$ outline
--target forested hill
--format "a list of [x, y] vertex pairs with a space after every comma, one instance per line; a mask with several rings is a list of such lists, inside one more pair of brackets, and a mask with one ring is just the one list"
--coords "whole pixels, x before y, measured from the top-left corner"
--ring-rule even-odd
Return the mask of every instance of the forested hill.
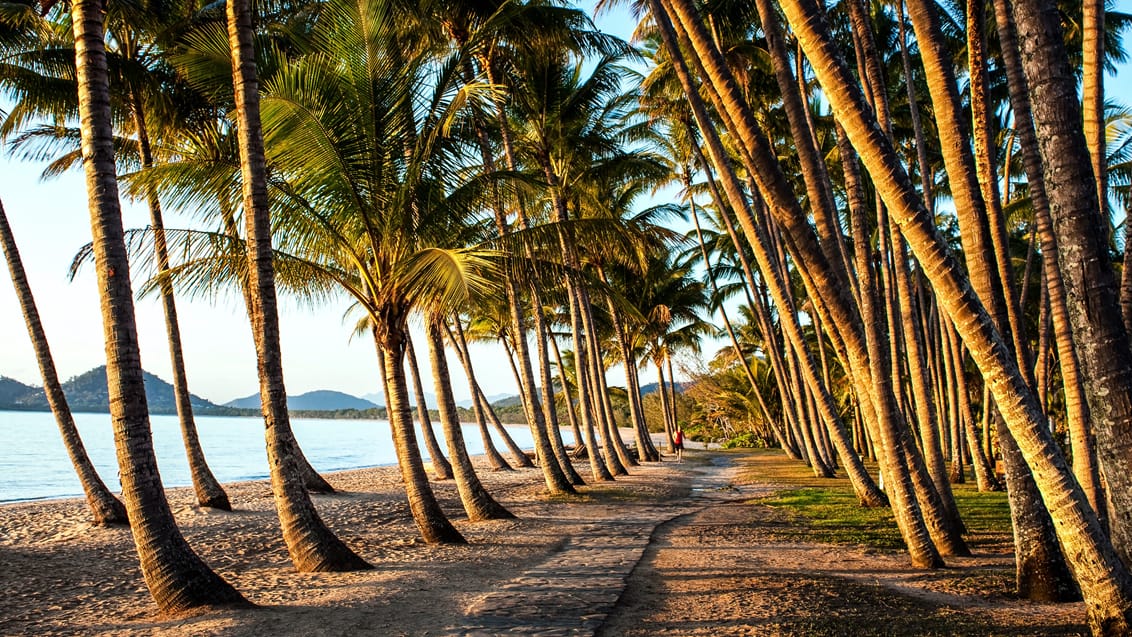
[[[360, 410], [374, 409], [382, 406], [373, 402], [344, 393], [330, 390], [317, 390], [294, 396], [288, 396], [287, 402], [289, 410], [300, 411], [322, 411]], [[224, 407], [259, 410], [261, 405], [259, 393], [242, 398], [236, 399], [225, 404]]]
[[[71, 410], [77, 412], [109, 413], [109, 406], [106, 367], [100, 366], [65, 382], [63, 388]], [[43, 388], [28, 386], [8, 378], [0, 378], [0, 409], [45, 411], [49, 408]], [[143, 371], [147, 400], [150, 412], [156, 414], [176, 414], [176, 405], [172, 385], [152, 374]], [[245, 410], [234, 409], [217, 405], [203, 398], [191, 394], [191, 403], [195, 414], [204, 415], [245, 415]]]

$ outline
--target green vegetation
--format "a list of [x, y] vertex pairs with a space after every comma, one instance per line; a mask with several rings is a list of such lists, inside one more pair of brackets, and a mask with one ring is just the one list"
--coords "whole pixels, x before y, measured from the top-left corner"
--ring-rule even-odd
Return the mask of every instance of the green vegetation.
[[[891, 510], [887, 507], [867, 508], [861, 507], [848, 480], [843, 478], [819, 479], [805, 465], [788, 459], [778, 450], [756, 451], [758, 480], [784, 485], [784, 489], [771, 496], [759, 499], [758, 503], [773, 507], [788, 515], [792, 524], [782, 532], [796, 534], [798, 540], [864, 546], [879, 550], [900, 551], [904, 546]], [[955, 497], [968, 532], [965, 538], [974, 550], [998, 547], [1009, 542], [1011, 527], [1009, 508], [1005, 492], [978, 492], [972, 483], [953, 485]], [[755, 473], [749, 468], [744, 474], [745, 481], [755, 479]]]

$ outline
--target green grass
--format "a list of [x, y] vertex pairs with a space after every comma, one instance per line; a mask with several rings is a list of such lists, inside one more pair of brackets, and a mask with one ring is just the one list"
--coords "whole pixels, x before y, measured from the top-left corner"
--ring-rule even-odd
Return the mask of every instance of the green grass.
[[[750, 452], [742, 478], [746, 481], [780, 484], [784, 489], [756, 502], [780, 510], [798, 524], [786, 532], [805, 540], [837, 544], [860, 545], [879, 550], [902, 550], [904, 545], [889, 507], [865, 508], [860, 506], [848, 480], [844, 478], [817, 478], [804, 463], [786, 458], [779, 450], [760, 450]], [[1004, 493], [979, 493], [971, 480], [964, 484], [952, 485], [955, 498], [968, 533], [965, 537], [972, 548], [999, 546], [1010, 543], [1011, 527], [1008, 503]]]

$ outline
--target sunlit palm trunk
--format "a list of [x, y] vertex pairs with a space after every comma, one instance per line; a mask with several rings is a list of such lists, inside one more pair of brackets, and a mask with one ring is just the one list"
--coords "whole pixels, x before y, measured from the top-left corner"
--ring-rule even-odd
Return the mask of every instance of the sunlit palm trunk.
[[[801, 369], [807, 384], [820, 398], [819, 403], [823, 410], [822, 417], [832, 424], [841, 424], [832, 399], [818, 377], [813, 362], [805, 348], [796, 314], [785, 310], [790, 307], [784, 283], [768, 252], [766, 239], [755, 224], [749, 224], [748, 241], [755, 254], [761, 272], [776, 305], [784, 309], [782, 324], [788, 338], [800, 355]], [[722, 180], [723, 189], [732, 208], [736, 213], [747, 217], [751, 216], [720, 141], [707, 118], [703, 105], [692, 92], [691, 78], [683, 61], [676, 58], [679, 51], [671, 24], [659, 3], [654, 1], [652, 6], [667, 49], [674, 58], [674, 65], [682, 83], [689, 92], [689, 98], [713, 163]], [[887, 500], [863, 470], [863, 465], [850, 463], [855, 453], [842, 424], [836, 442], [853, 480], [854, 487], [861, 502], [875, 506]], [[932, 548], [921, 555], [913, 549], [914, 559], [925, 565], [933, 565], [940, 561]], [[901, 492], [899, 485], [895, 491], [902, 494], [915, 506], [910, 490]], [[909, 546], [931, 546], [929, 540], [925, 542], [908, 542]], [[902, 522], [901, 530], [915, 527]]]
[[[185, 366], [180, 329], [172, 284], [164, 275], [169, 267], [169, 258], [159, 197], [155, 189], [149, 186], [147, 196], [155, 248], [155, 257], [160, 277], [160, 291], [165, 319], [172, 371], [175, 402], [195, 495], [200, 506], [231, 511], [231, 506], [225, 491], [208, 466], [199, 439], [193, 413]], [[153, 166], [152, 153], [141, 99], [136, 90], [131, 93], [132, 112], [138, 139], [138, 147], [142, 168], [147, 169]]]
[[1109, 523], [1114, 545], [1127, 563], [1132, 563], [1132, 401], [1112, 398], [1132, 394], [1132, 355], [1119, 308], [1116, 283], [1108, 257], [1108, 224], [1102, 213], [1104, 207], [1097, 197], [1085, 139], [1081, 136], [1075, 77], [1068, 62], [1061, 34], [1060, 12], [1053, 3], [1026, 0], [1012, 4], [1023, 66], [1028, 83], [1033, 121], [1044, 168], [1045, 185], [1059, 249], [1058, 258], [1066, 284], [1069, 315], [1085, 381], [1092, 425], [1096, 433], [1101, 472], [1108, 480], [1108, 494], [1112, 508]]
[[491, 497], [478, 478], [466, 449], [453, 395], [441, 332], [437, 323], [438, 319], [433, 319], [427, 326], [429, 357], [433, 373], [434, 387], [437, 396], [439, 413], [450, 455], [454, 462], [455, 481], [465, 510], [470, 520], [503, 519], [515, 518], [510, 512]]
[[475, 398], [477, 398], [486, 417], [491, 423], [508, 449], [513, 464], [518, 467], [529, 468], [534, 466], [530, 459], [514, 440], [502, 424], [478, 382], [475, 374], [470, 352], [463, 327], [458, 316], [453, 323], [455, 327], [457, 352], [468, 374], [470, 386]]
[[88, 456], [75, 423], [59, 380], [50, 349], [16, 244], [2, 204], [0, 202], [0, 246], [3, 250], [32, 344], [43, 381], [46, 398], [57, 423], [66, 450], [82, 486], [94, 525], [128, 524], [125, 506], [113, 495], [99, 476]]
[[937, 299], [953, 320], [984, 375], [1003, 416], [1016, 437], [1047, 504], [1089, 608], [1094, 627], [1109, 627], [1108, 633], [1128, 632], [1132, 609], [1132, 581], [1105, 536], [1082, 490], [1073, 478], [1047, 428], [1041, 410], [985, 309], [981, 306], [941, 242], [895, 154], [868, 114], [862, 95], [833, 44], [822, 10], [807, 0], [782, 0], [781, 6], [811, 62], [834, 111], [863, 157], [877, 186], [936, 291]]
[[201, 607], [248, 604], [240, 594], [216, 574], [190, 548], [179, 531], [164, 494], [153, 448], [135, 321], [133, 301], [116, 176], [109, 85], [103, 36], [103, 4], [97, 1], [81, 0], [71, 5], [83, 157], [105, 345], [111, 418], [125, 504], [142, 574], [152, 596], [161, 611], [173, 613]]
[[404, 319], [396, 316], [386, 316], [379, 327], [375, 329], [375, 337], [382, 352], [388, 417], [401, 477], [412, 516], [423, 539], [429, 543], [465, 543], [466, 541], [444, 514], [430, 487], [418, 446], [409, 405], [406, 380], [403, 372], [404, 358]]
[[1105, 69], [1105, 0], [1083, 0], [1082, 5], [1082, 86], [1083, 128], [1093, 170], [1101, 216], [1108, 218], [1107, 158], [1104, 79]]
[[[796, 420], [790, 407], [794, 403], [785, 375], [782, 353], [770, 323], [768, 310], [758, 297], [753, 273], [730, 215], [727, 210], [727, 203], [711, 173], [712, 169], [698, 145], [693, 145], [693, 152], [700, 167], [705, 172], [708, 186], [720, 218], [736, 252], [744, 277], [748, 305], [756, 315], [764, 342], [764, 348], [770, 361], [771, 369], [783, 408], [782, 412], [787, 421], [782, 432], [796, 458], [803, 459], [803, 450], [799, 447], [791, 434], [796, 428]], [[695, 133], [689, 125], [689, 136], [695, 138]]]
[[[553, 407], [552, 388], [544, 381], [544, 397], [545, 411], [539, 402], [525, 324], [525, 313], [514, 282], [509, 278], [503, 282], [511, 319], [510, 330], [518, 363], [518, 386], [521, 393], [528, 423], [548, 489], [552, 493], [573, 493], [571, 473], [576, 475], [561, 444], [560, 432], [550, 430], [551, 425], [556, 427], [556, 419], [552, 417]], [[497, 230], [501, 237], [507, 237], [510, 231], [499, 194], [496, 190], [493, 194], [493, 205]], [[485, 169], [494, 172], [495, 166], [486, 132], [477, 119], [478, 136]], [[514, 162], [510, 152], [510, 140], [507, 136], [505, 157], [510, 169], [515, 170]], [[535, 334], [538, 338], [539, 323], [541, 316], [536, 318]], [[501, 107], [497, 105], [501, 119], [506, 119]], [[543, 350], [540, 354], [540, 362], [546, 362]], [[532, 289], [532, 297], [538, 299], [537, 290]], [[491, 62], [489, 58], [484, 64], [485, 68], [490, 66]], [[548, 363], [543, 369], [548, 371]], [[521, 220], [525, 223], [525, 214]]]
[[[557, 345], [547, 333], [547, 328], [541, 311], [532, 314], [540, 371], [543, 393], [543, 407], [548, 427], [547, 427], [553, 452], [570, 484], [574, 486], [584, 485], [584, 481], [574, 467], [564, 444], [557, 415], [557, 409], [550, 362], [549, 345], [554, 342], [555, 353], [561, 366], [561, 358], [557, 350]], [[563, 390], [567, 413], [574, 432], [579, 432], [566, 386], [563, 381]], [[575, 445], [580, 444], [580, 438], [575, 437]], [[532, 287], [532, 295], [536, 297], [535, 291]]]
[[446, 480], [453, 478], [453, 470], [452, 466], [441, 450], [437, 439], [432, 427], [422, 383], [418, 364], [410, 335], [406, 334], [405, 342], [406, 348], [406, 357], [409, 367], [420, 425], [430, 457], [430, 462], [436, 480]]
[[[293, 451], [300, 476], [307, 490], [318, 493], [333, 493], [334, 489], [313, 467], [306, 458], [296, 440], [296, 445]], [[222, 224], [225, 232], [234, 239], [240, 236], [234, 213], [228, 203], [221, 199], [219, 203]], [[253, 338], [255, 337], [254, 330], [255, 318], [250, 280], [240, 279], [241, 296], [250, 325], [253, 326]]]
[[554, 336], [550, 335], [547, 339], [553, 349], [556, 363], [560, 372], [559, 377], [562, 387], [562, 392], [565, 408], [574, 438], [575, 451], [584, 448], [586, 444], [581, 431], [581, 425], [574, 404], [574, 397], [570, 389], [570, 385], [565, 373], [565, 367], [561, 351]]
[[256, 348], [262, 407], [272, 488], [284, 539], [294, 566], [301, 571], [334, 571], [364, 569], [370, 566], [341, 542], [320, 519], [306, 490], [296, 453], [297, 444], [290, 426], [283, 377], [271, 244], [270, 210], [268, 206], [266, 166], [260, 120], [257, 72], [254, 58], [252, 16], [249, 0], [229, 0], [227, 7], [228, 38], [231, 51], [245, 218], [252, 328]]
[[[472, 391], [473, 412], [479, 429], [487, 458], [492, 469], [498, 471], [502, 470], [509, 471], [513, 469], [498, 451], [488, 429], [485, 402], [477, 388], [475, 377], [466, 353], [461, 345], [462, 343], [446, 324], [445, 327], [446, 333], [456, 352], [464, 370]], [[458, 334], [463, 334], [458, 324], [460, 318], [456, 317]]]
[[[1051, 216], [1041, 158], [1031, 113], [1030, 98], [1017, 47], [1017, 35], [1007, 2], [995, 2], [995, 16], [1015, 119], [1015, 127], [1018, 132], [1031, 202], [1034, 210], [1036, 230], [1043, 254], [1042, 263], [1045, 280], [1044, 292], [1048, 295], [1048, 311], [1053, 330], [1063, 382], [1067, 422], [1073, 451], [1073, 470], [1098, 514], [1105, 513], [1105, 502], [1101, 488], [1096, 447], [1077, 348], [1074, 344], [1064, 276], [1056, 256], [1060, 251]], [[1044, 388], [1046, 374], [1042, 370], [1037, 383]], [[1038, 324], [1044, 338], [1046, 321], [1042, 319]], [[1043, 369], [1048, 358], [1044, 352], [1039, 369]], [[1038, 397], [1046, 396], [1043, 388]]]
[[976, 484], [979, 491], [996, 491], [1001, 489], [989, 460], [979, 439], [975, 414], [971, 404], [969, 390], [964, 372], [962, 346], [954, 330], [954, 326], [948, 317], [940, 315], [944, 363], [953, 384], [958, 416], [962, 423], [963, 431], [971, 457], [971, 462], [976, 478]]
[[620, 439], [616, 434], [611, 410], [608, 401], [608, 392], [604, 377], [604, 367], [602, 363], [602, 353], [596, 337], [596, 330], [593, 320], [590, 295], [584, 286], [578, 285], [583, 334], [587, 342], [589, 366], [586, 372], [590, 380], [596, 423], [599, 429], [607, 465], [613, 476], [628, 475], [626, 467], [627, 453]]

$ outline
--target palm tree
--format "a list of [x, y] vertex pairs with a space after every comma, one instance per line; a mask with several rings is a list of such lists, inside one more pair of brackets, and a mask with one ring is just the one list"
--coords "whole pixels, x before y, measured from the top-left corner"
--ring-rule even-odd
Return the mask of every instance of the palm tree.
[[[128, 163], [148, 168], [155, 162], [148, 119], [169, 116], [182, 104], [191, 104], [195, 99], [172, 79], [170, 70], [159, 56], [161, 52], [155, 41], [170, 28], [170, 21], [182, 8], [165, 8], [169, 15], [157, 16], [145, 9], [134, 5], [113, 5], [107, 16], [108, 63], [113, 70], [112, 94], [125, 96], [115, 102], [115, 108], [127, 114], [136, 139], [115, 140], [127, 151]], [[3, 136], [13, 135], [35, 117], [58, 117], [59, 113], [72, 113], [75, 107], [73, 70], [54, 63], [62, 54], [74, 52], [47, 29], [49, 22], [42, 20], [33, 28], [44, 32], [37, 42], [25, 44], [17, 59], [25, 74], [11, 73], [6, 77], [9, 91], [21, 97], [16, 107], [20, 115], [4, 125]], [[194, 422], [173, 292], [163, 279], [160, 290], [165, 315], [172, 367], [174, 392], [180, 424], [194, 490], [201, 506], [230, 510], [227, 495], [207, 465]], [[45, 171], [45, 177], [58, 176], [62, 171], [80, 164], [79, 136], [76, 131], [61, 124], [40, 125], [20, 132], [13, 141], [13, 147], [28, 157], [38, 158], [56, 152], [57, 156]], [[161, 204], [156, 191], [149, 186], [144, 195], [151, 212], [156, 262], [161, 270], [167, 268], [168, 256], [163, 227]]]
[[454, 461], [453, 469], [455, 473], [457, 487], [465, 510], [470, 520], [507, 519], [516, 517], [491, 497], [477, 477], [466, 449], [453, 395], [440, 327], [441, 317], [432, 317], [426, 327], [428, 339], [430, 363], [433, 371], [434, 387], [439, 401], [438, 408], [450, 455]]
[[271, 224], [267, 188], [267, 175], [256, 64], [252, 43], [253, 35], [251, 8], [249, 0], [230, 0], [227, 6], [228, 39], [231, 53], [245, 218], [250, 309], [259, 371], [261, 404], [264, 417], [272, 486], [284, 538], [293, 563], [301, 571], [334, 571], [371, 568], [334, 535], [320, 519], [306, 490], [295, 452], [297, 447], [290, 425], [283, 377], [271, 242]]
[[163, 612], [181, 612], [192, 608], [247, 604], [245, 598], [214, 572], [192, 551], [177, 527], [162, 488], [152, 444], [137, 338], [127, 256], [124, 241], [116, 176], [110, 98], [104, 44], [101, 1], [80, 0], [72, 5], [72, 20], [75, 43], [75, 63], [86, 179], [107, 355], [107, 374], [111, 413], [123, 492], [142, 572], [154, 600]]
[[0, 241], [24, 316], [43, 380], [46, 397], [57, 422], [65, 447], [81, 483], [95, 525], [128, 524], [126, 509], [122, 503], [111, 493], [99, 476], [88, 456], [73, 418], [56, 371], [52, 355], [5, 211], [0, 202]]

